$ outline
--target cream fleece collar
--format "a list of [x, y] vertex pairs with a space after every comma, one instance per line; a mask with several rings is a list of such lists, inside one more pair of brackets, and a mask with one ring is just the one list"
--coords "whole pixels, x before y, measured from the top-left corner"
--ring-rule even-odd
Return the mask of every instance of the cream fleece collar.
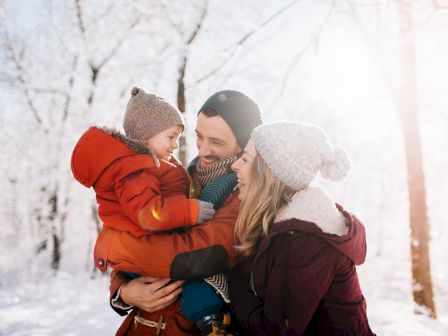
[[275, 219], [275, 223], [282, 221], [293, 219], [297, 219], [314, 223], [324, 232], [341, 236], [347, 233], [348, 229], [345, 222], [345, 218], [341, 212], [337, 209], [335, 202], [329, 194], [322, 187], [316, 186], [310, 186], [294, 194], [290, 203], [284, 208], [280, 212]]

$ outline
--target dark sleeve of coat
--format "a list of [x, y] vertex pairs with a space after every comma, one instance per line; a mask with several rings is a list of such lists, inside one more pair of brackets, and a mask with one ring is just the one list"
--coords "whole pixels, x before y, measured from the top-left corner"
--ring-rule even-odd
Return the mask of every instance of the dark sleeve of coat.
[[119, 288], [123, 285], [130, 281], [131, 280], [127, 277], [121, 272], [114, 270], [113, 270], [110, 275], [110, 295], [109, 300], [111, 306], [119, 315], [124, 316], [128, 314], [129, 310], [121, 309], [113, 305], [112, 304], [112, 300], [115, 296], [116, 295]]

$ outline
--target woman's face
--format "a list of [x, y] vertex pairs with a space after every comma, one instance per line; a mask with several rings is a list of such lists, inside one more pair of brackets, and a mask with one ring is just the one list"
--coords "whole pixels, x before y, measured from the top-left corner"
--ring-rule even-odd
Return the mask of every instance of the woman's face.
[[231, 168], [237, 175], [238, 183], [238, 187], [240, 191], [239, 196], [239, 200], [245, 200], [247, 193], [247, 189], [250, 183], [252, 176], [251, 171], [252, 173], [252, 168], [253, 162], [256, 156], [256, 149], [254, 141], [250, 138], [244, 150], [242, 156], [236, 161], [233, 164]]

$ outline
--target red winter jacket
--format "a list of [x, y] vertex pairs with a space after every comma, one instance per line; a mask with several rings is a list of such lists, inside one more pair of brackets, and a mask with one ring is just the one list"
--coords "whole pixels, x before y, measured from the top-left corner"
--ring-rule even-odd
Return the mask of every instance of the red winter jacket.
[[[315, 200], [324, 194], [316, 188], [311, 188], [309, 195], [292, 201], [279, 220], [272, 224], [267, 235], [258, 244], [254, 256], [230, 271], [230, 281], [231, 309], [242, 327], [251, 335], [336, 335], [366, 336], [372, 335], [366, 314], [366, 303], [360, 287], [355, 266], [364, 262], [366, 251], [365, 231], [358, 219], [342, 209], [333, 205], [334, 210], [330, 217], [322, 215], [322, 221], [333, 224], [320, 226], [318, 217], [325, 212], [325, 207]], [[339, 211], [342, 224], [345, 218], [346, 232], [341, 233], [341, 228], [331, 231], [337, 221], [327, 220]]]
[[[176, 301], [164, 309], [152, 312], [147, 312], [141, 309], [135, 308], [130, 311], [123, 310], [112, 306], [113, 309], [122, 316], [127, 315], [114, 336], [197, 336], [201, 334], [194, 322], [183, 315], [181, 311], [180, 299]], [[112, 271], [110, 288], [111, 296], [115, 296], [117, 289], [129, 281], [121, 272]], [[135, 323], [136, 315], [148, 321], [153, 321], [152, 327], [141, 323]], [[163, 324], [163, 329], [159, 330], [157, 324], [161, 321]]]
[[187, 199], [186, 194], [189, 184], [189, 178], [185, 169], [173, 157], [170, 161], [158, 160], [148, 148], [132, 141], [116, 131], [91, 127], [79, 140], [74, 149], [71, 164], [73, 175], [80, 183], [89, 188], [93, 186], [99, 208], [98, 212], [104, 226], [122, 231], [126, 231], [137, 237], [143, 236], [155, 231], [167, 230], [196, 224], [198, 215], [198, 201], [194, 199]]

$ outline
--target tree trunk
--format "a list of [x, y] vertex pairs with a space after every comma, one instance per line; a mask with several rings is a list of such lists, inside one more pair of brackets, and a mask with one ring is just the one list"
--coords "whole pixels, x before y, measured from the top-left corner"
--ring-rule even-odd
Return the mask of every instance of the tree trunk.
[[397, 99], [397, 106], [400, 116], [405, 145], [407, 164], [408, 184], [410, 215], [412, 269], [413, 285], [413, 296], [415, 303], [428, 309], [429, 315], [435, 319], [436, 313], [433, 295], [430, 266], [429, 249], [429, 223], [427, 213], [425, 182], [423, 168], [422, 149], [418, 121], [417, 81], [416, 70], [414, 27], [408, 5], [401, 1], [400, 15], [401, 53], [401, 85]]
[[58, 237], [57, 222], [55, 222], [59, 219], [58, 214], [58, 205], [57, 207], [58, 199], [58, 187], [55, 187], [54, 191], [50, 195], [48, 201], [50, 208], [50, 213], [48, 219], [50, 222], [51, 228], [52, 250], [52, 256], [51, 265], [52, 269], [56, 270], [60, 269], [59, 268], [61, 257], [61, 241], [59, 235]]
[[[179, 72], [177, 90], [177, 102], [178, 108], [183, 115], [186, 123], [185, 109], [186, 110], [185, 101], [186, 103], [185, 92], [185, 83], [184, 81], [187, 62], [187, 58], [186, 55], [183, 59], [181, 64], [179, 68]], [[180, 162], [185, 165], [186, 163], [187, 157], [186, 144], [185, 133], [179, 138], [179, 153], [178, 157]]]
[[[184, 47], [183, 55], [180, 62], [178, 74], [177, 97], [177, 102], [178, 108], [183, 115], [186, 123], [185, 112], [186, 108], [185, 87], [185, 78], [188, 59], [188, 50], [196, 38], [202, 26], [202, 24], [206, 16], [207, 12], [208, 1], [205, 3], [200, 16], [193, 31], [190, 36], [187, 40]], [[185, 132], [181, 137], [179, 141], [179, 160], [183, 165], [187, 164], [187, 150], [186, 145]]]

